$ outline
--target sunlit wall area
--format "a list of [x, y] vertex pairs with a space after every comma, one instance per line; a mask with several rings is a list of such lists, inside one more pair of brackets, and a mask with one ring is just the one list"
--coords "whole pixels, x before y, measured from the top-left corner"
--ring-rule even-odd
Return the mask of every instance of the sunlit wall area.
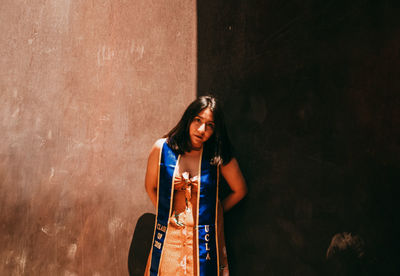
[[136, 221], [142, 213], [155, 211], [144, 190], [144, 177], [148, 153], [153, 143], [176, 123], [187, 105], [196, 96], [196, 3], [191, 0], [157, 1], [76, 1], [72, 0], [30, 1], [3, 0], [0, 11], [0, 92], [0, 275], [127, 275], [128, 250]]

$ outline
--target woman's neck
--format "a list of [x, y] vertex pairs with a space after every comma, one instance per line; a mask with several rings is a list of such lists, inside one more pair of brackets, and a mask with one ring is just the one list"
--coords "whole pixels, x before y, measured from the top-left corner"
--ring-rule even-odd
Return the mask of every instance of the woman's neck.
[[187, 155], [192, 156], [196, 156], [200, 155], [202, 148], [202, 147], [198, 148], [192, 148], [191, 151], [187, 152], [184, 153]]

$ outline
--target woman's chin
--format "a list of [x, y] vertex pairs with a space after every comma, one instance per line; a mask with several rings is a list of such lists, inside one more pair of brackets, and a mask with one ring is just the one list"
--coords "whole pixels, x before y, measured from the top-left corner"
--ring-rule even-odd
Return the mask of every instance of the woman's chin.
[[191, 145], [192, 143], [192, 149], [197, 150], [201, 149], [201, 148], [203, 144], [204, 143], [193, 143], [192, 141]]

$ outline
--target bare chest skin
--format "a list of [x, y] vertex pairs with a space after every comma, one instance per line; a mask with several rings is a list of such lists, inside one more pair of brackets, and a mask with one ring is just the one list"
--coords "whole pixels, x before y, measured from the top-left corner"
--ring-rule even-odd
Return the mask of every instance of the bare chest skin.
[[181, 155], [178, 166], [178, 173], [181, 174], [185, 172], [189, 172], [189, 177], [191, 178], [198, 175], [199, 171], [200, 153], [200, 151], [193, 151], [190, 153], [186, 153], [182, 155]]
[[[192, 151], [192, 152], [181, 155], [179, 161], [177, 165], [177, 174], [181, 175], [185, 172], [189, 173], [189, 178], [194, 178], [192, 177], [198, 176], [199, 172], [200, 156], [200, 151]], [[178, 214], [185, 211], [186, 207], [187, 207], [187, 203], [185, 199], [185, 192], [180, 190], [174, 190], [174, 201], [173, 203], [174, 209]], [[191, 198], [190, 201], [193, 213], [196, 214], [197, 204], [197, 193], [192, 190]]]

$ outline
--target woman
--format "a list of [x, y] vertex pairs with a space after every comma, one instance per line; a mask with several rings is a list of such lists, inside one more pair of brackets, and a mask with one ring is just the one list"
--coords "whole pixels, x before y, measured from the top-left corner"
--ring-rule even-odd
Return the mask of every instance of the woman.
[[[154, 145], [149, 155], [145, 183], [146, 190], [152, 202], [157, 207], [157, 214], [152, 246], [147, 265], [145, 275], [229, 275], [226, 253], [224, 242], [222, 213], [229, 210], [243, 198], [248, 191], [237, 161], [232, 155], [232, 148], [226, 131], [222, 113], [215, 98], [208, 96], [198, 98], [189, 105], [178, 124], [162, 139], [158, 140]], [[232, 191], [220, 204], [218, 197], [218, 185], [220, 172], [228, 183]]]

